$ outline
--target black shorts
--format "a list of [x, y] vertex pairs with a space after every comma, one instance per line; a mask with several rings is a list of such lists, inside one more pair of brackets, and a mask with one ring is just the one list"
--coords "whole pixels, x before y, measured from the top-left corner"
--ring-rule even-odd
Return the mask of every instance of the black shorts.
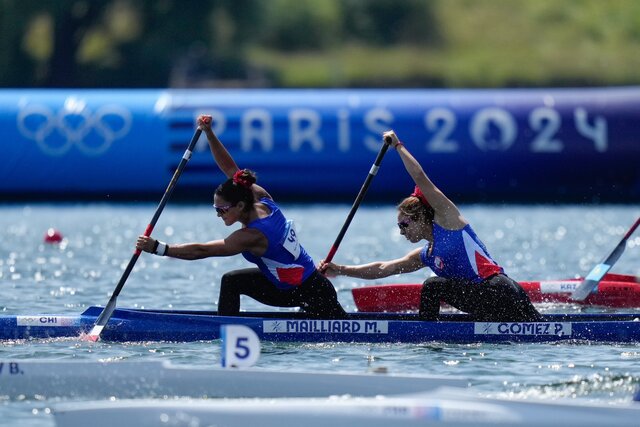
[[459, 310], [469, 314], [476, 321], [496, 321], [500, 322], [535, 321], [541, 320], [542, 317], [532, 304], [526, 293], [519, 284], [504, 274], [498, 274], [488, 278], [482, 282], [476, 283], [467, 280], [451, 279], [433, 277], [426, 280], [423, 285], [421, 294], [420, 311], [420, 318], [426, 320], [438, 320], [441, 301]]
[[266, 305], [277, 307], [299, 307], [312, 318], [326, 318], [330, 319], [346, 317], [346, 313], [338, 301], [336, 290], [328, 279], [316, 271], [300, 285], [290, 290], [278, 289], [257, 267], [231, 271], [222, 276], [221, 287], [218, 304], [218, 311], [219, 315], [234, 316], [239, 315], [240, 307], [240, 295], [246, 295]]

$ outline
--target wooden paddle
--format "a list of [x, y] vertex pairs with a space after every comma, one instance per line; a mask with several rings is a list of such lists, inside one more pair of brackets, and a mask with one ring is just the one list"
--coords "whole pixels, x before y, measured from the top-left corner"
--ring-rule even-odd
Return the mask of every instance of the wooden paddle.
[[[101, 313], [88, 335], [80, 337], [84, 340], [94, 341], [98, 340], [102, 331], [112, 315], [116, 307], [116, 300], [141, 253], [141, 250], [136, 249], [121, 277], [108, 303]], [[195, 132], [177, 168], [174, 173], [168, 186], [159, 204], [151, 221], [148, 225], [144, 233], [145, 236], [150, 236], [166, 204], [172, 193], [183, 170], [190, 159], [194, 148], [203, 130], [198, 128]]]
[[360, 190], [343, 226], [339, 233], [324, 262], [330, 263], [333, 258], [350, 224], [373, 179], [377, 173], [382, 160], [392, 141], [391, 137], [387, 136], [373, 164], [363, 185]]
[[640, 224], [640, 216], [623, 237], [611, 254], [602, 262], [594, 267], [571, 295], [571, 299], [575, 301], [582, 301], [586, 299], [593, 290], [597, 287], [599, 283], [612, 266], [615, 264], [625, 250], [627, 240], [633, 233]]

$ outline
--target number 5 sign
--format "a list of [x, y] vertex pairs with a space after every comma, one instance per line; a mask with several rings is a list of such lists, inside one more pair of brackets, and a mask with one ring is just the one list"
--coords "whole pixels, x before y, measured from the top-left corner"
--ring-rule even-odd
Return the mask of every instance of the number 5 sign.
[[254, 331], [250, 328], [242, 325], [223, 325], [221, 328], [222, 352], [222, 359], [221, 363], [223, 368], [240, 368], [253, 366], [260, 356], [260, 342], [258, 337]]

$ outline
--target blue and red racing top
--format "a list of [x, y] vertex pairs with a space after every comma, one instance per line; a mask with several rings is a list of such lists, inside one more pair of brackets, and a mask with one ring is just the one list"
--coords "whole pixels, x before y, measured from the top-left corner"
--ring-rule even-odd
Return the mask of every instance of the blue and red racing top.
[[305, 281], [316, 269], [313, 260], [299, 243], [293, 222], [286, 219], [281, 211], [274, 201], [268, 198], [263, 198], [259, 201], [267, 206], [271, 211], [268, 217], [257, 219], [248, 224], [247, 228], [257, 229], [263, 233], [268, 241], [268, 246], [266, 251], [261, 257], [257, 257], [247, 251], [241, 252], [245, 259], [257, 265], [266, 277], [280, 289], [289, 290]]
[[[436, 275], [440, 277], [456, 279], [463, 279], [478, 283], [495, 274], [503, 274], [504, 270], [492, 259], [484, 245], [477, 236], [469, 224], [458, 230], [447, 230], [433, 222], [433, 241], [426, 244], [420, 254], [422, 262], [433, 270]], [[434, 250], [428, 255], [431, 243]]]

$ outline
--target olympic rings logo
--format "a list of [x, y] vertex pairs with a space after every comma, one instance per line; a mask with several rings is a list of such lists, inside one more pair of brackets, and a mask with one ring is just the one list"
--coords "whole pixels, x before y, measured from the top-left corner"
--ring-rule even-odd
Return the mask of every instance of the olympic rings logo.
[[94, 113], [89, 109], [84, 101], [74, 98], [68, 98], [61, 109], [56, 113], [50, 106], [39, 104], [33, 104], [27, 105], [20, 110], [17, 117], [17, 126], [19, 131], [24, 137], [34, 141], [43, 152], [50, 156], [61, 156], [68, 152], [74, 144], [83, 153], [88, 156], [95, 156], [100, 155], [107, 151], [115, 141], [125, 136], [130, 132], [132, 125], [132, 117], [131, 112], [122, 106], [113, 104], [101, 106]]

